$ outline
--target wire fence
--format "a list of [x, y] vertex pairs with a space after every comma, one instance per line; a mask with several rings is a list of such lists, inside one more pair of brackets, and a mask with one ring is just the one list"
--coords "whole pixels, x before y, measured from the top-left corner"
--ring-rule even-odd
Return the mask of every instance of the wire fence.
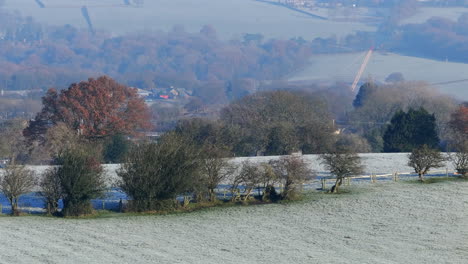
[[[391, 173], [375, 174], [373, 173], [359, 176], [347, 177], [343, 180], [343, 185], [348, 186], [354, 183], [366, 183], [370, 184], [380, 182], [384, 182], [416, 179], [419, 176], [413, 172], [395, 172]], [[123, 206], [127, 203], [128, 199], [127, 195], [117, 188], [113, 188], [108, 190], [105, 196], [100, 199], [91, 200], [93, 208], [97, 210], [102, 210], [121, 211]], [[37, 193], [31, 193], [21, 197], [19, 203], [19, 208], [21, 212], [32, 214], [46, 213], [44, 198]], [[302, 185], [302, 190], [320, 190], [325, 191], [332, 187], [336, 181], [335, 177], [328, 175], [322, 175], [311, 181], [307, 182]], [[215, 190], [217, 198], [223, 200], [227, 200], [231, 199], [235, 192], [228, 183], [219, 186]], [[433, 177], [453, 177], [457, 174], [447, 168], [443, 170], [432, 171], [424, 177], [430, 178]], [[11, 213], [11, 207], [9, 201], [0, 193], [0, 214], [7, 214]], [[252, 192], [253, 195], [263, 195], [263, 188], [255, 188]], [[284, 186], [279, 183], [274, 186], [279, 194], [284, 190]], [[188, 197], [181, 195], [176, 199], [183, 201]], [[239, 186], [239, 193], [245, 191], [245, 186]], [[59, 207], [62, 209], [63, 205], [60, 200]]]

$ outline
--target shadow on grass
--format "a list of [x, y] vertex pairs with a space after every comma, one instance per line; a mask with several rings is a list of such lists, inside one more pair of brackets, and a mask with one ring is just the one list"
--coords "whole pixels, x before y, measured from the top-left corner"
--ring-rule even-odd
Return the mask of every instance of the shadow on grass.
[[459, 177], [455, 177], [451, 176], [452, 177], [433, 177], [425, 178], [423, 182], [419, 181], [418, 179], [402, 181], [402, 182], [410, 184], [432, 184], [448, 182], [467, 182], [468, 180], [468, 178]]
[[[252, 200], [245, 202], [233, 202], [229, 200], [223, 201], [224, 200], [219, 200], [215, 202], [211, 202], [191, 203], [185, 207], [180, 207], [172, 210], [162, 211], [136, 212], [123, 212], [123, 213], [112, 211], [107, 211], [102, 210], [96, 211], [96, 213], [92, 215], [75, 218], [68, 217], [67, 219], [96, 219], [119, 218], [125, 217], [144, 216], [156, 216], [173, 215], [188, 214], [186, 213], [201, 212], [211, 210], [216, 210], [224, 208], [251, 206], [258, 206], [272, 204], [281, 204], [285, 201], [281, 201], [277, 203], [269, 202], [265, 202], [257, 200]], [[295, 201], [287, 201], [289, 203]]]

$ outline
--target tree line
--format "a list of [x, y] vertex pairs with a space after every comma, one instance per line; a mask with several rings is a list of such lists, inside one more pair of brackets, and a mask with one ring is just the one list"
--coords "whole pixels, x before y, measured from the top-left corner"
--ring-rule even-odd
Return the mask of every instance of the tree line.
[[[9, 158], [9, 163], [3, 171], [0, 181], [0, 188], [12, 204], [13, 214], [19, 214], [18, 198], [38, 185], [49, 214], [68, 216], [86, 215], [93, 211], [89, 200], [102, 196], [107, 187], [101, 164], [105, 157], [118, 157], [122, 165], [116, 185], [129, 196], [128, 210], [137, 212], [170, 210], [189, 205], [191, 201], [216, 203], [217, 199], [215, 190], [220, 183], [227, 182], [230, 187], [232, 202], [248, 202], [254, 199], [265, 202], [293, 199], [299, 195], [302, 184], [313, 177], [310, 169], [301, 157], [296, 155], [286, 156], [298, 151], [320, 154], [325, 167], [337, 178], [332, 192], [338, 191], [344, 178], [361, 173], [362, 168], [357, 149], [362, 142], [343, 133], [336, 133], [336, 127], [329, 115], [327, 104], [310, 93], [294, 91], [267, 91], [247, 96], [232, 103], [223, 110], [219, 120], [190, 119], [181, 121], [174, 130], [165, 134], [155, 142], [149, 142], [138, 138], [147, 127], [147, 107], [141, 99], [136, 96], [134, 89], [122, 85], [105, 76], [74, 84], [60, 92], [51, 89], [43, 99], [43, 108], [32, 122], [12, 122], [10, 126], [3, 127], [0, 148]], [[395, 111], [383, 137], [384, 147], [391, 151], [411, 151], [408, 164], [420, 175], [421, 182], [428, 170], [439, 165], [443, 159], [440, 155], [435, 116], [423, 108], [415, 109]], [[450, 116], [448, 126], [453, 134], [452, 141], [456, 152], [451, 158], [460, 174], [467, 175], [467, 104], [461, 104]], [[47, 153], [54, 165], [39, 180], [20, 163], [35, 152]], [[284, 155], [279, 160], [258, 164], [246, 163], [234, 165], [228, 161], [234, 156], [259, 155]], [[369, 99], [379, 88], [366, 84], [355, 99], [355, 108], [363, 107]], [[279, 194], [274, 186], [279, 184], [285, 187]], [[58, 200], [63, 202], [63, 209], [59, 211]], [[183, 201], [178, 200], [183, 195]]]
[[[406, 152], [423, 143], [435, 148], [450, 150], [454, 139], [452, 125], [455, 119], [464, 120], [455, 100], [439, 94], [424, 83], [419, 83], [399, 81], [382, 85], [371, 82], [362, 85], [357, 95], [342, 93], [345, 88], [288, 87], [284, 90], [267, 90], [242, 97], [221, 108], [218, 115], [210, 118], [188, 118], [174, 119], [175, 124], [172, 130], [192, 138], [198, 142], [205, 142], [222, 146], [234, 156], [271, 155], [282, 155], [298, 152], [309, 154], [323, 153], [338, 146], [347, 146], [357, 152]], [[133, 89], [120, 84], [109, 77], [100, 77], [70, 85], [69, 89], [58, 91], [51, 88], [44, 97], [42, 110], [29, 122], [19, 119], [2, 122], [0, 143], [1, 156], [10, 157], [30, 163], [45, 163], [61, 150], [56, 146], [73, 144], [82, 140], [92, 141], [105, 155], [105, 162], [119, 162], [132, 143], [130, 139], [143, 136], [145, 132], [153, 129], [150, 110]], [[15, 150], [11, 150], [10, 142], [16, 142]]]
[[308, 62], [312, 52], [310, 44], [302, 39], [281, 40], [277, 39], [266, 39], [260, 34], [246, 34], [242, 37], [228, 41], [220, 40], [214, 27], [206, 25], [197, 33], [186, 32], [182, 26], [174, 26], [173, 30], [168, 32], [157, 32], [135, 33], [114, 37], [105, 32], [99, 31], [94, 34], [69, 25], [59, 26], [48, 26], [37, 23], [31, 18], [27, 18], [0, 9], [0, 55], [2, 66], [0, 72], [0, 85], [7, 90], [16, 90], [45, 89], [50, 87], [65, 88], [69, 83], [76, 82], [91, 76], [106, 74], [127, 85], [146, 89], [175, 86], [193, 89], [202, 98], [209, 96], [211, 91], [206, 91], [206, 87], [225, 92], [227, 81], [249, 78], [260, 80], [278, 79]]

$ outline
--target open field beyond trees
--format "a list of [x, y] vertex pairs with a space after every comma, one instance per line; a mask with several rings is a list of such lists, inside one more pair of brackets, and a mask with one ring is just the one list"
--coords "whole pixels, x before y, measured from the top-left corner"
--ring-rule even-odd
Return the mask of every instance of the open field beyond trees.
[[[99, 1], [79, 0], [43, 0], [44, 4], [52, 7], [41, 9], [34, 1], [24, 0], [7, 0], [5, 7], [11, 10], [18, 10], [25, 16], [33, 16], [37, 21], [53, 25], [70, 24], [79, 28], [87, 28], [86, 22], [82, 17], [80, 9], [82, 5], [88, 5], [90, 16], [96, 29], [103, 29], [118, 34], [142, 31], [171, 30], [174, 25], [183, 25], [188, 32], [198, 32], [205, 25], [211, 25], [215, 27], [222, 38], [227, 39], [246, 33], [260, 33], [269, 38], [283, 38], [302, 37], [309, 40], [318, 37], [328, 37], [332, 35], [343, 36], [358, 30], [372, 31], [376, 28], [360, 23], [340, 22], [318, 20], [285, 8], [249, 0], [199, 0], [195, 1], [189, 0], [145, 0], [143, 8], [127, 7], [92, 7], [113, 4], [122, 4], [121, 0], [103, 0]], [[52, 9], [55, 15], [49, 15]]]
[[[433, 60], [395, 54], [393, 53], [384, 53], [376, 52], [372, 56], [363, 75], [363, 79], [370, 78], [376, 81], [383, 82], [390, 73], [397, 72], [401, 72], [404, 76], [406, 80], [423, 80], [433, 85], [443, 93], [454, 95], [458, 98], [464, 100], [468, 100], [468, 89], [465, 88], [468, 83], [466, 72], [468, 72], [468, 64]], [[290, 76], [289, 81], [314, 80], [332, 80], [348, 82], [352, 82], [365, 56], [364, 52], [360, 53], [354, 53], [323, 55], [315, 55], [309, 66], [298, 72]]]
[[0, 263], [64, 263], [123, 263], [327, 263], [465, 263], [468, 255], [468, 181], [451, 181], [428, 184], [422, 184], [402, 181], [397, 183], [355, 184], [344, 189], [345, 193], [338, 195], [310, 192], [303, 201], [290, 203], [208, 209], [188, 214], [134, 216], [114, 214], [96, 219], [62, 219], [34, 216], [16, 218], [0, 217]]

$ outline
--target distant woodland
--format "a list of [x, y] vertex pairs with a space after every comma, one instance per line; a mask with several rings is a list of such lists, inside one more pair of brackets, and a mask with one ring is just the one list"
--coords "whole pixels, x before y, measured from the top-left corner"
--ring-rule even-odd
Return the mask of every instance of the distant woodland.
[[[64, 89], [77, 82], [102, 75], [107, 75], [124, 85], [147, 89], [175, 87], [190, 90], [190, 96], [173, 104], [166, 102], [153, 103], [150, 107], [152, 122], [158, 132], [170, 131], [180, 125], [179, 120], [194, 117], [205, 117], [222, 120], [222, 126], [245, 137], [229, 144], [237, 155], [248, 155], [260, 150], [268, 154], [286, 153], [298, 149], [311, 153], [321, 152], [303, 132], [306, 126], [318, 127], [325, 131], [333, 127], [329, 124], [337, 124], [345, 130], [339, 144], [352, 145], [361, 152], [373, 151], [378, 152], [384, 150], [383, 137], [386, 125], [399, 110], [407, 111], [411, 108], [424, 108], [435, 115], [438, 135], [443, 146], [447, 141], [447, 124], [458, 103], [452, 98], [439, 94], [426, 84], [417, 82], [405, 82], [403, 76], [384, 84], [368, 83], [362, 86], [357, 98], [349, 89], [349, 84], [322, 85], [318, 84], [293, 84], [282, 81], [284, 77], [309, 63], [315, 54], [360, 51], [371, 47], [410, 55], [467, 62], [468, 32], [468, 15], [463, 15], [456, 21], [439, 18], [433, 18], [422, 24], [399, 25], [398, 20], [417, 11], [416, 6], [407, 4], [393, 10], [390, 16], [381, 23], [376, 32], [356, 32], [340, 39], [335, 37], [319, 38], [309, 41], [299, 38], [286, 40], [266, 39], [260, 34], [246, 34], [239, 38], [228, 41], [220, 40], [213, 26], [205, 26], [196, 33], [187, 33], [182, 26], [176, 26], [169, 32], [150, 32], [116, 36], [100, 30], [94, 33], [68, 25], [60, 26], [45, 26], [21, 15], [0, 10], [0, 88], [10, 95], [0, 97], [0, 121], [15, 118], [30, 120], [42, 109], [40, 99], [48, 88]], [[268, 125], [260, 126], [259, 122], [262, 118], [239, 122], [231, 113], [238, 113], [242, 118], [257, 117], [244, 111], [257, 112], [247, 107], [246, 101], [261, 107], [264, 95], [263, 91], [282, 90], [297, 92], [306, 102], [300, 100], [290, 105], [314, 106], [311, 111], [318, 111], [325, 124], [304, 117], [295, 122], [291, 117], [281, 117], [274, 124], [266, 117]], [[278, 93], [272, 100], [286, 100], [291, 95]], [[287, 146], [274, 145], [277, 142], [293, 142]], [[281, 139], [271, 137], [283, 134]], [[270, 113], [266, 103], [265, 113]]]
[[194, 89], [202, 84], [209, 83], [209, 86], [222, 86], [215, 88], [224, 90], [224, 82], [235, 79], [252, 78], [260, 80], [277, 79], [305, 64], [312, 53], [310, 44], [300, 39], [282, 40], [264, 40], [262, 35], [246, 35], [241, 39], [226, 42], [219, 40], [215, 29], [210, 26], [203, 27], [199, 33], [188, 33], [180, 26], [175, 26], [171, 32], [157, 32], [136, 34], [114, 37], [105, 32], [98, 32], [92, 34], [85, 30], [80, 30], [68, 25], [61, 27], [49, 27], [38, 24], [30, 18], [24, 18], [16, 14], [2, 13], [0, 17], [0, 83], [9, 90], [22, 90], [57, 86], [62, 89], [71, 83], [93, 76], [107, 74], [128, 85], [143, 88], [167, 87], [171, 85]]
[[105, 32], [99, 31], [93, 34], [87, 31], [66, 25], [60, 27], [43, 25], [17, 14], [0, 10], [0, 86], [6, 90], [19, 90], [46, 89], [51, 87], [64, 88], [71, 83], [106, 74], [127, 85], [149, 89], [159, 87], [177, 86], [194, 90], [196, 95], [208, 103], [218, 102], [223, 103], [236, 98], [235, 94], [246, 94], [242, 91], [249, 87], [229, 87], [230, 82], [243, 79], [266, 80], [278, 80], [308, 63], [315, 53], [333, 53], [365, 50], [371, 47], [410, 55], [467, 62], [466, 52], [468, 39], [468, 15], [463, 15], [456, 21], [439, 18], [433, 18], [422, 24], [398, 25], [399, 20], [416, 12], [417, 8], [412, 1], [406, 1], [391, 10], [390, 14], [380, 26], [377, 32], [357, 32], [340, 39], [335, 37], [325, 38], [317, 38], [312, 41], [297, 38], [286, 40], [266, 39], [260, 34], [246, 34], [239, 39], [224, 42], [217, 37], [216, 29], [211, 26], [205, 26], [197, 33], [187, 33], [182, 26], [174, 26], [173, 30], [168, 32], [146, 32], [114, 37]]

